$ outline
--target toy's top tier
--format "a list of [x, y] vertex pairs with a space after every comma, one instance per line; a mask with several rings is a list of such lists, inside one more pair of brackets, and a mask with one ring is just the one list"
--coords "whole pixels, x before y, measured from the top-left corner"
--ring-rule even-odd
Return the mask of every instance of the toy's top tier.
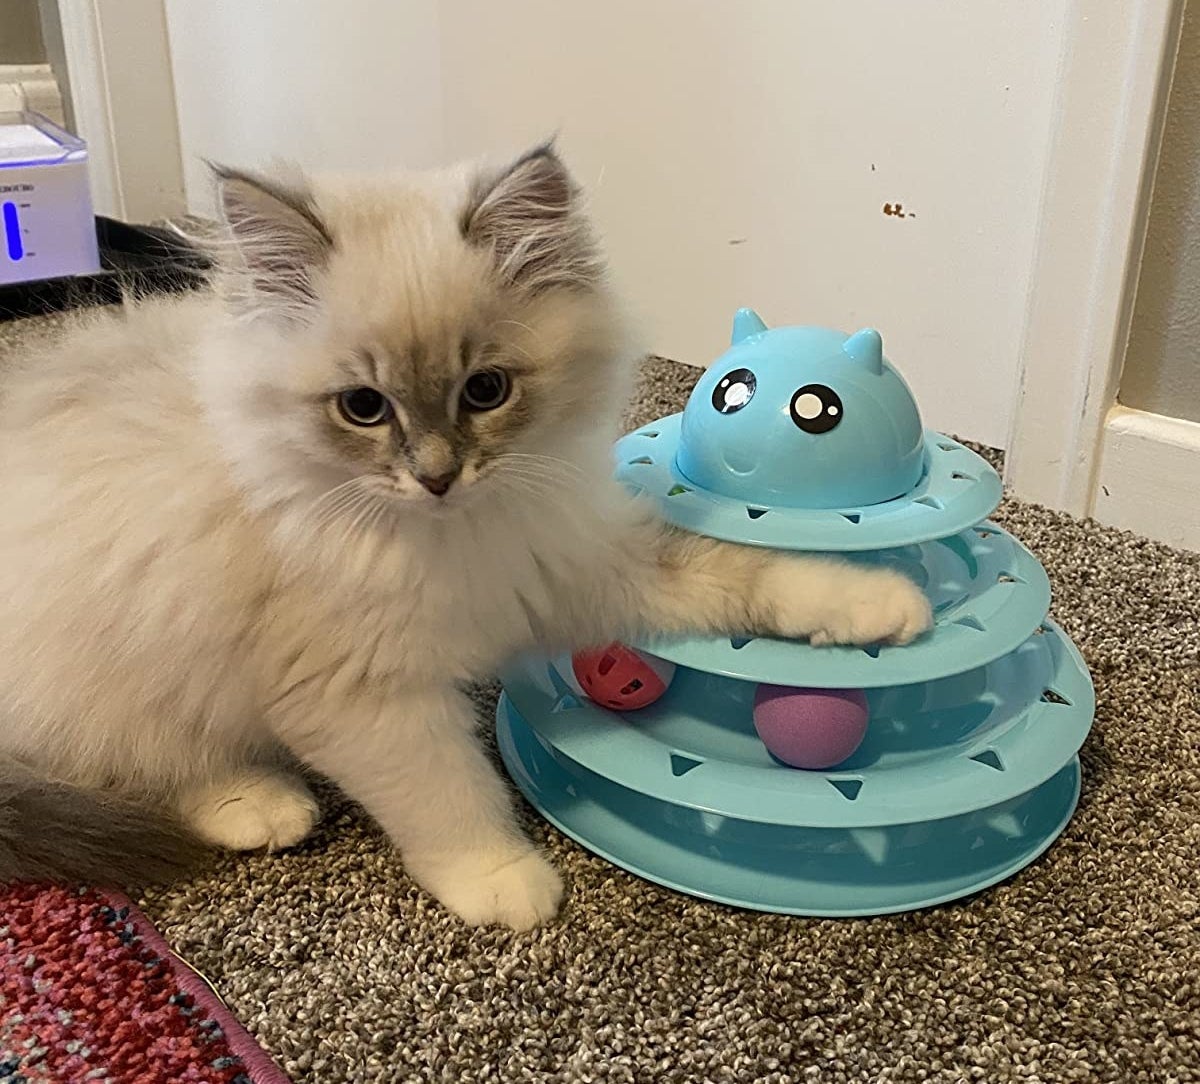
[[820, 327], [785, 327], [769, 330], [754, 312], [743, 308], [735, 318], [732, 347], [700, 378], [683, 413], [676, 463], [681, 474], [704, 490], [740, 501], [779, 507], [820, 509], [879, 504], [910, 492], [920, 479], [924, 468], [924, 437], [918, 405], [903, 378], [885, 358], [880, 333], [868, 328], [851, 335]]
[[732, 347], [701, 377], [683, 412], [654, 421], [616, 442], [616, 476], [633, 490], [657, 502], [664, 519], [684, 529], [729, 541], [782, 549], [820, 551], [870, 551], [947, 537], [982, 522], [997, 507], [1002, 491], [1000, 476], [976, 453], [942, 434], [922, 430], [919, 409], [905, 381], [884, 357], [879, 333], [868, 328], [851, 335], [820, 327], [784, 327], [768, 330], [756, 313], [743, 309], [735, 317]]

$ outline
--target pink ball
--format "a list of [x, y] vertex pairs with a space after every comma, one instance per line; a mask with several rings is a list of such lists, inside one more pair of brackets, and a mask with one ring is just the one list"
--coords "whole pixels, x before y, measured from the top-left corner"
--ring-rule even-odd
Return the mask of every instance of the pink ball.
[[850, 757], [864, 740], [868, 723], [868, 707], [865, 693], [859, 690], [799, 688], [762, 684], [756, 690], [753, 716], [756, 732], [773, 756], [793, 767], [818, 770], [833, 767]]

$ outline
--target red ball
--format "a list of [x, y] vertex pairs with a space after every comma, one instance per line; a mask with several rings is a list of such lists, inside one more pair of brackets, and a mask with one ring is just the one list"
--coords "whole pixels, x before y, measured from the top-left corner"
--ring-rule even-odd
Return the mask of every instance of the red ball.
[[571, 661], [574, 674], [584, 692], [595, 702], [616, 711], [627, 711], [643, 708], [655, 702], [667, 691], [675, 671], [675, 665], [617, 643], [612, 643], [603, 648], [577, 653]]
[[868, 720], [868, 706], [865, 694], [860, 690], [797, 688], [763, 684], [756, 689], [753, 717], [756, 730], [760, 738], [775, 757], [792, 767], [815, 770], [830, 768], [849, 758], [858, 748], [866, 735]]

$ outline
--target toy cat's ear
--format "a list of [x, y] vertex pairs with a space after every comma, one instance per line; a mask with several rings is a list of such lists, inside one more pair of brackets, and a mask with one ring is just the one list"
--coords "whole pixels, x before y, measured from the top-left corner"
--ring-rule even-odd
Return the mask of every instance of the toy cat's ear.
[[883, 372], [883, 358], [882, 339], [879, 332], [871, 328], [864, 328], [846, 339], [842, 347], [844, 353], [856, 364], [877, 375]]
[[752, 336], [767, 331], [767, 326], [758, 314], [749, 308], [740, 308], [735, 314], [731, 339], [731, 344], [735, 345]]

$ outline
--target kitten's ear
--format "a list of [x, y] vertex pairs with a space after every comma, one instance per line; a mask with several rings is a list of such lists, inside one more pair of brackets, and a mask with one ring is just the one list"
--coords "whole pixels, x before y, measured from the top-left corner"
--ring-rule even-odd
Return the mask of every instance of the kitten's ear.
[[217, 185], [219, 207], [232, 239], [232, 258], [222, 259], [225, 269], [243, 279], [240, 292], [251, 305], [276, 310], [283, 315], [297, 315], [314, 300], [313, 273], [325, 263], [333, 246], [329, 232], [316, 211], [313, 198], [302, 181], [287, 186], [253, 174], [211, 164]]
[[462, 232], [468, 243], [492, 249], [499, 272], [510, 282], [534, 292], [557, 288], [576, 289], [594, 287], [603, 276], [603, 263], [582, 207], [578, 188], [550, 142], [533, 149], [504, 170], [477, 178], [462, 219]]

